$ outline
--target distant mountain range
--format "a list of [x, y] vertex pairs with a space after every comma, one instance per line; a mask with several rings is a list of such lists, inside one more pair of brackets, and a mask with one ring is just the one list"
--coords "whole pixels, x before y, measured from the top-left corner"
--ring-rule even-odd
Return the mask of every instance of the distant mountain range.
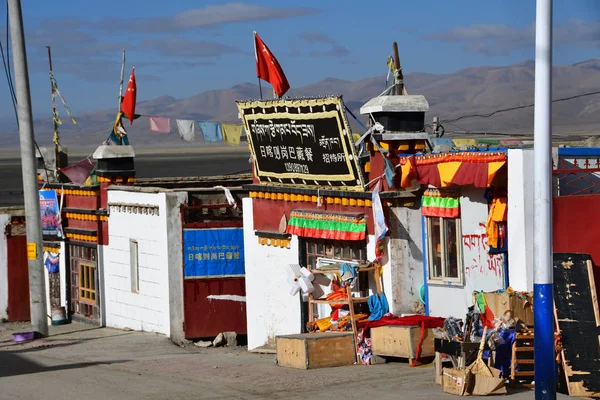
[[[475, 67], [448, 74], [405, 73], [405, 84], [409, 94], [424, 94], [430, 105], [430, 110], [426, 118], [429, 122], [434, 116], [439, 116], [447, 132], [458, 131], [517, 133], [533, 133], [533, 107], [499, 114], [486, 118], [470, 118], [445, 124], [443, 120], [450, 120], [463, 115], [487, 113], [500, 109], [531, 104], [534, 100], [534, 61], [527, 61], [522, 63], [506, 67]], [[259, 97], [257, 84], [241, 83], [229, 89], [206, 91], [192, 97], [180, 99], [164, 96], [138, 103], [136, 112], [141, 114], [226, 122], [239, 122], [235, 101]], [[365, 102], [385, 90], [385, 75], [356, 81], [328, 78], [310, 85], [290, 90], [289, 97], [304, 97], [343, 94], [345, 103], [357, 116], [359, 109]], [[582, 133], [597, 134], [600, 130], [600, 94], [557, 103], [553, 107], [553, 121], [556, 133]], [[590, 60], [572, 65], [554, 67], [554, 99], [562, 98], [600, 90], [600, 60]], [[61, 142], [68, 147], [79, 147], [102, 142], [108, 135], [115, 117], [115, 110], [104, 110], [75, 116], [79, 125], [73, 126], [66, 123], [61, 127]], [[188, 145], [180, 140], [175, 130], [171, 135], [150, 134], [148, 118], [137, 119], [132, 127], [127, 127], [132, 144], [146, 147]], [[49, 144], [52, 136], [52, 119], [40, 119], [35, 121], [36, 137], [41, 145]], [[15, 132], [1, 132], [0, 144], [6, 147], [14, 145]]]

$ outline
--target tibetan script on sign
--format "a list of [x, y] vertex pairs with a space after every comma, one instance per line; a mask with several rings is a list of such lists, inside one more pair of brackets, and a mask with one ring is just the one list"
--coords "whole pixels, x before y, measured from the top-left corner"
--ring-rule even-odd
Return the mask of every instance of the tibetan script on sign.
[[315, 99], [290, 99], [238, 102], [238, 108], [245, 127], [253, 156], [256, 175], [262, 183], [313, 187], [317, 186], [360, 191], [364, 190], [363, 178], [359, 168], [349, 126], [346, 120], [343, 103], [340, 97]]

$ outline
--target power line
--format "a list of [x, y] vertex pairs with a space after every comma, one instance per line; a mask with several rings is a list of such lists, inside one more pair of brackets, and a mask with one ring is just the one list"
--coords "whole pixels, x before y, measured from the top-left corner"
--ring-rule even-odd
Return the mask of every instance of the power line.
[[[511, 111], [533, 107], [534, 103], [526, 105], [513, 107], [497, 110], [486, 114], [473, 114], [461, 116], [457, 118], [449, 120], [443, 121], [446, 123], [450, 123], [458, 121], [462, 119], [478, 117], [483, 118], [488, 118], [496, 114]], [[594, 91], [596, 92], [591, 92], [558, 99], [552, 100], [553, 103], [571, 100], [584, 97], [589, 96], [600, 94], [600, 91]]]
[[[443, 124], [448, 124], [454, 126], [454, 127], [459, 129], [463, 131], [465, 131], [465, 133], [471, 133], [473, 132], [469, 130], [457, 125], [453, 123], [448, 121], [444, 121], [442, 120], [440, 124], [443, 126]], [[449, 131], [448, 133], [450, 133]]]

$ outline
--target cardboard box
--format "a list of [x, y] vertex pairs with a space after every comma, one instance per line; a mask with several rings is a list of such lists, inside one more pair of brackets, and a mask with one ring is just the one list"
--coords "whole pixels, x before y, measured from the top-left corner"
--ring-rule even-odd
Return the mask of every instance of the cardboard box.
[[488, 306], [496, 317], [500, 318], [507, 310], [512, 310], [514, 316], [522, 321], [528, 326], [533, 326], [534, 321], [533, 318], [533, 300], [532, 295], [528, 293], [525, 300], [517, 295], [510, 295], [506, 292], [492, 292], [490, 293], [485, 293], [485, 298]]
[[[383, 356], [407, 358], [411, 360], [416, 358], [416, 352], [421, 335], [421, 327], [415, 326], [411, 327], [403, 326], [390, 326], [372, 327], [371, 332], [372, 354]], [[425, 334], [421, 349], [420, 357], [432, 357], [435, 355], [434, 342], [434, 336], [431, 329], [425, 329]]]
[[276, 337], [277, 362], [279, 366], [301, 369], [306, 369], [332, 367], [348, 365], [353, 365], [356, 361], [356, 353], [353, 334], [349, 332], [325, 332], [323, 333], [312, 333], [280, 336]]
[[462, 368], [443, 368], [442, 379], [442, 391], [446, 393], [462, 396], [470, 395], [468, 389], [470, 388], [471, 384], [472, 375], [469, 370]]
[[501, 371], [495, 368], [490, 367], [492, 374], [492, 376], [476, 375], [471, 374], [470, 384], [473, 385], [468, 390], [470, 394], [479, 396], [494, 395], [506, 394], [507, 392], [504, 378], [500, 378]]

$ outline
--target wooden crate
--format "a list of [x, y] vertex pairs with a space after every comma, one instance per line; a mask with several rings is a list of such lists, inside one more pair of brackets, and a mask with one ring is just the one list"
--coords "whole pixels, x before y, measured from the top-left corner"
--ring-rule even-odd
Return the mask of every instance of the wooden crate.
[[356, 360], [356, 354], [353, 334], [350, 332], [327, 332], [323, 333], [312, 333], [280, 336], [276, 337], [277, 357], [277, 362], [279, 366], [302, 369], [307, 369], [333, 367], [349, 365], [353, 365]]
[[[402, 326], [384, 326], [371, 329], [372, 354], [382, 356], [407, 358], [412, 361], [417, 356], [416, 352], [421, 335], [421, 327], [415, 326], [410, 327]], [[425, 334], [421, 350], [420, 357], [431, 357], [435, 355], [434, 344], [434, 336], [431, 329], [425, 329]]]

